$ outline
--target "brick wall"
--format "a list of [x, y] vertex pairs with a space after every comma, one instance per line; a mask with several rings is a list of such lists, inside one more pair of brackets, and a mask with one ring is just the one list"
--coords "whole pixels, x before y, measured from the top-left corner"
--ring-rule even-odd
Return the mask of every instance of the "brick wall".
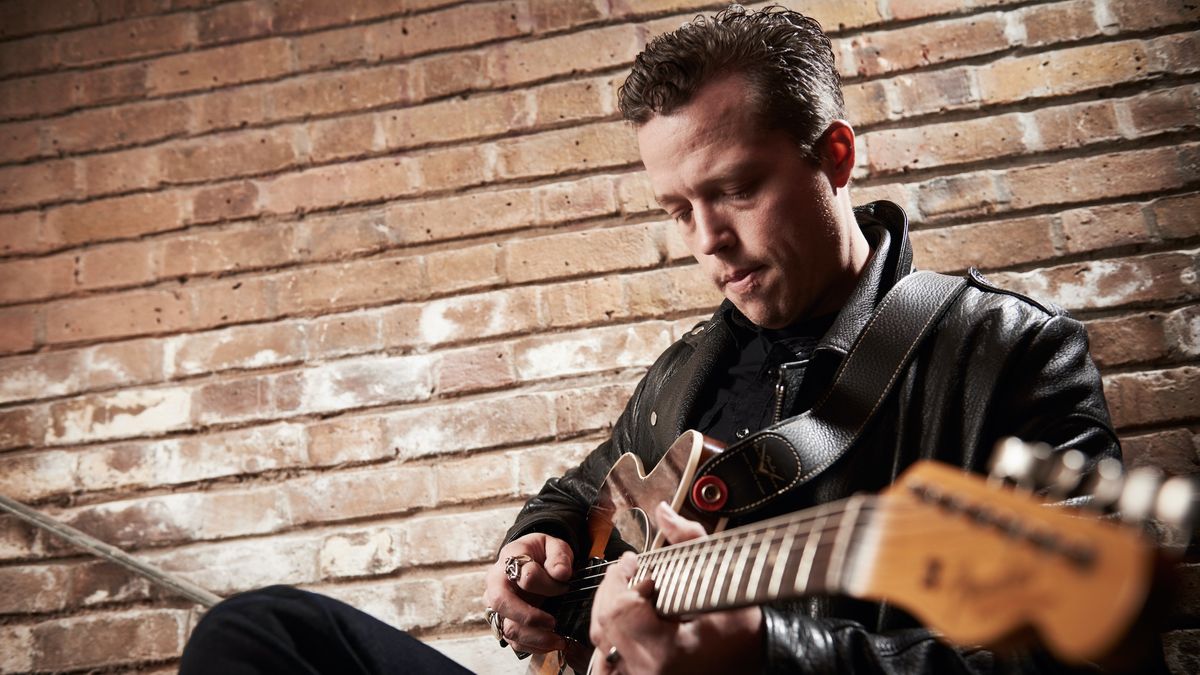
[[[272, 583], [292, 583], [346, 599], [485, 672], [518, 672], [515, 662], [498, 662], [480, 617], [482, 571], [521, 500], [600, 440], [645, 366], [717, 301], [649, 196], [631, 133], [615, 115], [615, 86], [647, 37], [721, 3], [683, 0], [296, 0], [8, 0], [0, 8], [0, 490], [223, 594]], [[861, 135], [855, 202], [888, 197], [910, 210], [919, 265], [948, 272], [979, 266], [1003, 283], [1064, 305], [1087, 323], [1129, 461], [1189, 474], [1200, 470], [1200, 258], [1199, 7], [1190, 0], [814, 0], [796, 3], [833, 31], [852, 121]], [[197, 612], [188, 605], [9, 519], [0, 517], [0, 672], [94, 669], [171, 671]], [[1179, 671], [1200, 669], [1200, 612], [1195, 572], [1167, 646]]]

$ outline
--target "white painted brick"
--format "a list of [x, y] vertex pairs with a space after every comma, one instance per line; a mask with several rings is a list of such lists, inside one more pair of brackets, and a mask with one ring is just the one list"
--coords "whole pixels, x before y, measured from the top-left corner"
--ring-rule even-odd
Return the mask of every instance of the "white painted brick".
[[54, 408], [55, 423], [47, 428], [44, 443], [51, 445], [121, 438], [161, 433], [190, 427], [191, 393], [186, 388], [173, 388], [124, 390], [101, 396], [82, 399]]
[[421, 355], [398, 357], [371, 357], [326, 363], [304, 371], [304, 408], [312, 413], [351, 409], [365, 406], [427, 399], [432, 391], [431, 357]]
[[399, 565], [400, 533], [391, 528], [374, 528], [330, 536], [322, 540], [319, 555], [319, 565], [322, 578], [353, 577], [380, 574], [395, 570]]

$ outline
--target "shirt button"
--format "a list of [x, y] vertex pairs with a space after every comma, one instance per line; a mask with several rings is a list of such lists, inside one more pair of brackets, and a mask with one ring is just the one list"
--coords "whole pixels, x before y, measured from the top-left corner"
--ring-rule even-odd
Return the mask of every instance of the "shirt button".
[[742, 439], [749, 435], [750, 431], [748, 428], [742, 428], [735, 433], [736, 439]]

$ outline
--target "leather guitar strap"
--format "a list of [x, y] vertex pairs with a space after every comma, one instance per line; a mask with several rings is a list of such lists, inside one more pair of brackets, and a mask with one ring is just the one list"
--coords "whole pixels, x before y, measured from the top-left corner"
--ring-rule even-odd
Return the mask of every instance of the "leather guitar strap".
[[731, 517], [751, 512], [810, 481], [840, 458], [858, 438], [897, 382], [915, 352], [967, 286], [967, 279], [925, 271], [908, 274], [888, 292], [844, 358], [825, 397], [806, 412], [750, 435], [709, 460], [697, 473], [696, 484], [703, 485], [707, 475], [719, 478], [726, 487], [720, 509], [711, 504], [694, 504], [703, 511]]

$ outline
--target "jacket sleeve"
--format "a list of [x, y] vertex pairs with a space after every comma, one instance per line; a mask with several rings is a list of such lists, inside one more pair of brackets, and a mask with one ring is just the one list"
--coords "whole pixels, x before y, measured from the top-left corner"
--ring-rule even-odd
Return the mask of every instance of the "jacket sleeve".
[[[1086, 332], [1080, 323], [1062, 314], [1051, 313], [1027, 329], [1010, 332], [1008, 350], [991, 353], [990, 358], [1004, 358], [1003, 368], [986, 370], [1001, 373], [992, 384], [986, 438], [1013, 435], [1032, 442], [1046, 442], [1056, 453], [1075, 447], [1095, 460], [1101, 457], [1120, 457], [1120, 447], [1110, 422], [1099, 374], [1089, 355]], [[1089, 669], [1075, 670], [1055, 662], [1044, 650], [1034, 647], [1002, 658], [982, 649], [958, 649], [939, 640], [928, 630], [920, 627], [876, 633], [859, 623], [833, 618], [813, 618], [794, 606], [764, 606], [766, 664], [769, 673], [955, 673], [996, 672], [1097, 672]], [[974, 350], [987, 359], [986, 346]], [[975, 374], [968, 368], [960, 377], [971, 377]]]

